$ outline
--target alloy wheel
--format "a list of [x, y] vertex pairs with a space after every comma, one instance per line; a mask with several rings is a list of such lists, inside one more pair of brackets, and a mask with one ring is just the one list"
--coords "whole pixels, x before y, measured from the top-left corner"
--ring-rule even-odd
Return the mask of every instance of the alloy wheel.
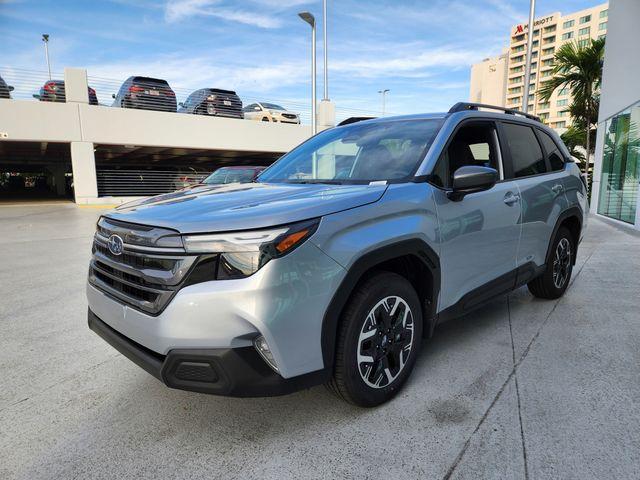
[[395, 381], [403, 370], [412, 351], [414, 328], [414, 321], [413, 314], [407, 302], [399, 296], [388, 296], [377, 303], [369, 312], [360, 332], [357, 347], [357, 359], [358, 369], [361, 379], [370, 387], [378, 389], [386, 387]]
[[569, 240], [565, 237], [563, 237], [558, 244], [556, 248], [553, 264], [553, 278], [554, 286], [558, 289], [562, 288], [568, 280], [571, 263], [571, 246]]

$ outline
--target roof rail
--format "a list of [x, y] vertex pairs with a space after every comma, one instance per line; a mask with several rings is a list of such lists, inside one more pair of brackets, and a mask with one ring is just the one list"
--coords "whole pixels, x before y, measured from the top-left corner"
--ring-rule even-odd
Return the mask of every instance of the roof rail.
[[541, 122], [541, 119], [537, 116], [533, 115], [517, 110], [504, 107], [485, 104], [477, 103], [459, 102], [453, 105], [449, 111], [449, 113], [452, 113], [470, 110], [478, 110], [481, 108], [493, 110], [498, 110], [503, 112], [507, 114], [516, 115], [520, 115], [535, 121]]
[[361, 117], [350, 117], [340, 122], [337, 126], [341, 126], [350, 124], [362, 121], [367, 120], [375, 119], [377, 117], [363, 116]]

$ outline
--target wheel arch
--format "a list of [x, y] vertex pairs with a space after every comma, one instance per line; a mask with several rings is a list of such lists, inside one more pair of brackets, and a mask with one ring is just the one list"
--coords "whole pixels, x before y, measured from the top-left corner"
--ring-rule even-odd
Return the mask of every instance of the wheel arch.
[[355, 261], [349, 269], [347, 274], [340, 284], [326, 310], [323, 318], [321, 342], [324, 367], [333, 369], [338, 328], [343, 311], [352, 293], [369, 274], [376, 271], [389, 271], [399, 274], [404, 277], [412, 284], [419, 296], [423, 310], [424, 333], [430, 335], [435, 324], [437, 302], [440, 289], [440, 263], [437, 254], [427, 243], [420, 239], [410, 239], [377, 248], [364, 254]]
[[572, 258], [573, 265], [575, 265], [579, 241], [583, 223], [583, 212], [577, 207], [570, 207], [570, 208], [562, 212], [559, 216], [553, 231], [549, 239], [545, 261], [548, 265], [552, 253], [551, 248], [558, 231], [562, 227], [566, 227], [571, 233], [574, 241], [575, 253]]

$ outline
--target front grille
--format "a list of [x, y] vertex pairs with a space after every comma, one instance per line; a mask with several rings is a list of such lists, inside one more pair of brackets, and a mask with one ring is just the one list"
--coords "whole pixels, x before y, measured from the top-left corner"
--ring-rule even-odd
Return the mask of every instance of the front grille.
[[[164, 309], [175, 294], [186, 282], [188, 276], [197, 264], [199, 257], [188, 255], [182, 249], [147, 246], [162, 238], [163, 233], [162, 229], [118, 222], [111, 222], [103, 217], [99, 223], [99, 227], [94, 239], [88, 282], [121, 302], [152, 315], [157, 315]], [[114, 255], [108, 248], [108, 237], [113, 234], [137, 243], [125, 243], [122, 255]], [[167, 236], [175, 236], [175, 232], [168, 230], [164, 232]], [[199, 272], [198, 277], [209, 279]]]
[[290, 114], [284, 113], [281, 115], [285, 118], [290, 119], [295, 119], [298, 117], [294, 114]]

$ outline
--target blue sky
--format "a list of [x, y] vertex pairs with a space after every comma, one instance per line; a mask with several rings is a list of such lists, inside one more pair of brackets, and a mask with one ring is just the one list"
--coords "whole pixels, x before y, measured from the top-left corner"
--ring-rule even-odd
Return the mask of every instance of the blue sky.
[[[211, 86], [236, 90], [245, 101], [260, 98], [298, 106], [309, 102], [309, 27], [297, 17], [297, 12], [309, 10], [318, 18], [318, 94], [322, 96], [322, 70], [321, 1], [291, 0], [144, 0], [80, 1], [58, 0], [0, 0], [0, 71], [4, 73], [9, 68], [44, 71], [46, 67], [40, 34], [51, 34], [50, 53], [54, 72], [61, 72], [66, 65], [87, 68], [101, 100], [105, 102], [123, 79], [132, 74], [155, 76], [167, 79], [181, 96], [193, 89]], [[360, 110], [375, 111], [380, 109], [379, 89], [388, 88], [387, 112], [404, 113], [447, 110], [451, 104], [468, 98], [470, 64], [501, 51], [508, 39], [509, 29], [513, 24], [526, 21], [529, 0], [425, 0], [421, 1], [363, 0], [329, 0], [329, 79], [330, 97], [344, 113]], [[537, 0], [537, 15], [559, 11], [567, 13], [596, 5], [603, 2], [582, 0]]]

